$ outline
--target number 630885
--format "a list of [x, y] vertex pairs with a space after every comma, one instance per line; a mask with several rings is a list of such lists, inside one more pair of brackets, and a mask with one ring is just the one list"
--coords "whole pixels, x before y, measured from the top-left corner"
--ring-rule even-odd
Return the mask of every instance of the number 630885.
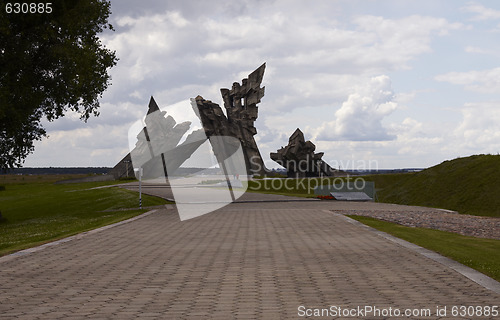
[[49, 13], [49, 15], [52, 11], [52, 3], [7, 3], [5, 7], [5, 9], [6, 13], [10, 14], [11, 13], [19, 14], [21, 13], [25, 14], [30, 13]]

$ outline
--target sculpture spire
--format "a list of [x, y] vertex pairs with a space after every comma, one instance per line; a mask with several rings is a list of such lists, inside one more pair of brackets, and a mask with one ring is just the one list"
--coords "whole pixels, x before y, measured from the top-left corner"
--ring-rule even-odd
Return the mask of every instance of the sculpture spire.
[[206, 133], [208, 137], [215, 135], [220, 136], [231, 136], [237, 138], [241, 143], [245, 160], [248, 170], [248, 174], [265, 175], [267, 171], [254, 138], [257, 132], [254, 124], [258, 116], [258, 109], [257, 105], [261, 100], [264, 95], [265, 87], [260, 87], [263, 77], [266, 64], [264, 63], [240, 83], [235, 82], [231, 89], [222, 88], [221, 93], [226, 111], [227, 117], [224, 114], [220, 106], [199, 96], [195, 98], [197, 110], [194, 112], [199, 116]]

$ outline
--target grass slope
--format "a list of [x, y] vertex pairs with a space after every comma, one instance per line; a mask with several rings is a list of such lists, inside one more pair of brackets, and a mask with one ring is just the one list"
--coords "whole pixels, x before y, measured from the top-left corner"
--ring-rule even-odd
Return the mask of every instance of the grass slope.
[[476, 155], [468, 157], [447, 161], [417, 173], [388, 175], [390, 177], [378, 176], [369, 176], [366, 180], [373, 180], [378, 188], [383, 188], [377, 192], [379, 201], [399, 204], [414, 205], [442, 208], [458, 211], [459, 213], [485, 216], [500, 217], [500, 155]]
[[420, 228], [412, 228], [367, 217], [350, 215], [350, 217], [376, 229], [380, 230], [423, 247], [437, 252], [452, 259], [479, 271], [499, 281], [500, 281], [500, 250], [500, 240], [488, 239], [469, 237], [453, 233], [436, 230]]
[[[24, 180], [20, 177], [3, 177], [0, 182], [5, 186], [5, 190], [0, 192], [0, 210], [6, 221], [0, 223], [0, 255], [30, 247], [123, 220], [147, 211], [138, 209], [138, 193], [115, 187], [88, 190], [93, 187], [107, 185], [117, 182], [82, 183], [74, 184], [54, 185], [52, 177], [37, 177], [29, 176]], [[143, 206], [151, 206], [165, 204], [165, 200], [159, 198], [143, 195]], [[133, 210], [122, 210], [129, 208]]]
[[[374, 181], [377, 189], [378, 201], [382, 202], [442, 208], [458, 211], [459, 213], [485, 216], [500, 217], [500, 155], [476, 155], [468, 157], [447, 161], [417, 173], [383, 174], [365, 176], [361, 177], [368, 181]], [[249, 181], [248, 191], [299, 196], [314, 196], [314, 187], [318, 185], [329, 184], [346, 178], [308, 178], [304, 179], [256, 180]], [[359, 177], [352, 176], [351, 181]]]

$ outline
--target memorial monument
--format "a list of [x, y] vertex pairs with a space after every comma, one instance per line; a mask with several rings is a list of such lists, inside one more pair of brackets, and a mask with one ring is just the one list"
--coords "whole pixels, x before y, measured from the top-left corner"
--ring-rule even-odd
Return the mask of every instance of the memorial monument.
[[205, 130], [207, 137], [216, 136], [228, 136], [237, 138], [240, 142], [243, 150], [248, 175], [265, 175], [267, 172], [259, 150], [253, 136], [256, 135], [257, 131], [254, 124], [258, 116], [258, 109], [257, 105], [261, 100], [264, 95], [265, 87], [260, 87], [263, 77], [266, 65], [264, 63], [249, 75], [248, 78], [243, 79], [241, 84], [234, 82], [231, 89], [222, 88], [221, 92], [226, 112], [226, 116], [223, 112], [220, 106], [200, 96], [195, 97], [196, 108], [193, 106], [194, 111], [199, 117]]
[[[222, 155], [226, 159], [231, 153], [239, 148], [238, 141], [240, 142], [248, 175], [265, 175], [267, 172], [257, 145], [253, 136], [257, 133], [254, 124], [258, 116], [258, 104], [264, 95], [265, 88], [260, 86], [264, 75], [265, 67], [265, 62], [240, 83], [235, 82], [231, 89], [222, 88], [221, 92], [227, 116], [223, 112], [220, 106], [199, 96], [192, 100], [192, 106], [194, 111], [199, 118], [203, 128], [192, 132], [181, 145], [177, 145], [185, 133], [189, 130], [191, 122], [178, 123], [164, 111], [160, 110], [153, 97], [151, 97], [145, 123], [146, 125], [137, 136], [137, 142], [135, 148], [120, 161], [115, 166], [109, 173], [116, 179], [134, 176], [134, 167], [139, 167], [138, 162], [143, 169], [145, 176], [156, 175], [160, 172], [166, 177], [177, 169], [187, 159], [195, 152], [198, 147], [211, 137], [232, 137], [237, 139], [224, 139], [225, 144], [232, 141], [234, 145], [224, 145], [212, 146], [216, 156]], [[136, 163], [132, 165], [132, 158]]]
[[310, 141], [305, 141], [304, 135], [301, 130], [297, 128], [295, 132], [290, 136], [288, 145], [280, 149], [275, 153], [270, 154], [271, 159], [287, 169], [287, 177], [296, 178], [328, 176], [333, 176], [339, 171], [330, 167], [326, 162], [321, 159], [325, 153], [314, 153], [316, 146]]
[[[160, 110], [155, 100], [151, 97], [147, 114], [145, 120], [146, 125], [137, 136], [137, 141], [134, 149], [121, 160], [109, 173], [116, 179], [127, 177], [134, 177], [134, 167], [142, 167], [144, 177], [155, 178], [160, 173], [166, 177], [170, 173], [174, 173], [184, 161], [188, 159], [198, 148], [202, 144], [206, 141], [206, 136], [203, 129], [197, 130], [188, 135], [186, 139], [182, 144], [178, 145], [179, 141], [190, 128], [191, 122], [188, 121], [177, 124], [173, 117]], [[136, 162], [141, 162], [132, 164], [132, 159]]]

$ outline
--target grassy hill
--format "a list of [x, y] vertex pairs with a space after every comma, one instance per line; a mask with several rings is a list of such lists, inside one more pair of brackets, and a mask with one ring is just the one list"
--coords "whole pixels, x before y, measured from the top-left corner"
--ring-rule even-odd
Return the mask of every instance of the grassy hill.
[[383, 188], [377, 192], [379, 201], [392, 203], [435, 207], [454, 210], [460, 213], [487, 216], [500, 217], [500, 155], [475, 155], [473, 156], [446, 161], [440, 164], [417, 173], [401, 174], [367, 177], [367, 180], [375, 181], [376, 186]]

